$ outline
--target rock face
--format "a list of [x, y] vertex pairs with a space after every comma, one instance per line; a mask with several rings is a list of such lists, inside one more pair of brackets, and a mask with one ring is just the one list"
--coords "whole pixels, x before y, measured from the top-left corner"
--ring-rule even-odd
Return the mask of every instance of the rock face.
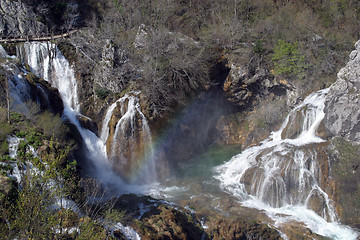
[[138, 29], [135, 39], [134, 44], [135, 48], [139, 48], [140, 49], [146, 47], [148, 45], [148, 41], [147, 36], [148, 38], [148, 32], [147, 34], [146, 28], [144, 24], [141, 24]]
[[360, 40], [355, 45], [355, 50], [351, 52], [349, 61], [346, 66], [339, 71], [337, 80], [330, 88], [325, 104], [325, 111], [324, 126], [328, 137], [330, 137], [331, 144], [329, 147], [330, 151], [331, 175], [335, 181], [336, 191], [337, 211], [342, 222], [352, 226], [359, 227], [360, 191], [359, 185], [360, 181], [359, 172], [360, 134]]
[[39, 105], [41, 110], [48, 110], [55, 114], [57, 114], [61, 115], [64, 109], [63, 101], [62, 100], [59, 92], [58, 89], [52, 87], [49, 83], [42, 79], [37, 78], [33, 73], [29, 72], [27, 72], [25, 77], [27, 81], [29, 84], [31, 90], [30, 94], [33, 101], [36, 101]]
[[278, 83], [271, 75], [267, 70], [259, 65], [254, 67], [255, 63], [250, 63], [247, 65], [241, 65], [229, 62], [230, 71], [223, 85], [223, 89], [229, 101], [241, 107], [246, 107], [248, 106], [258, 99], [261, 95], [270, 93], [278, 95], [286, 95], [287, 81], [281, 81]]
[[115, 70], [116, 66], [115, 67], [116, 63], [121, 65], [124, 61], [122, 62], [115, 58], [124, 58], [123, 53], [120, 49], [118, 52], [113, 43], [108, 39], [107, 39], [105, 44], [102, 50], [102, 57], [97, 70], [95, 79], [95, 83], [101, 87], [109, 90], [113, 92], [117, 93], [122, 91], [127, 82], [126, 77], [126, 70], [118, 72], [120, 70], [118, 69]]
[[344, 68], [339, 71], [337, 80], [331, 87], [327, 98], [325, 111], [326, 115], [325, 119], [324, 119], [327, 132], [332, 136], [340, 136], [347, 140], [348, 140], [360, 143], [360, 67], [360, 40], [355, 45], [355, 50], [351, 52], [349, 61]]
[[0, 36], [17, 37], [29, 35], [32, 36], [47, 33], [47, 27], [41, 22], [37, 20], [37, 16], [29, 6], [20, 1], [2, 0], [0, 3]]

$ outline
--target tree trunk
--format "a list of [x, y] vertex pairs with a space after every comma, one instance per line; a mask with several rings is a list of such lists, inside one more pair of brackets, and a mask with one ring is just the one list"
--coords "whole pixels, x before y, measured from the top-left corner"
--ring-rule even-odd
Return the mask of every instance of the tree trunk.
[[8, 124], [12, 123], [10, 121], [10, 106], [9, 91], [8, 80], [9, 79], [5, 78], [5, 88], [6, 92], [7, 106], [7, 116]]

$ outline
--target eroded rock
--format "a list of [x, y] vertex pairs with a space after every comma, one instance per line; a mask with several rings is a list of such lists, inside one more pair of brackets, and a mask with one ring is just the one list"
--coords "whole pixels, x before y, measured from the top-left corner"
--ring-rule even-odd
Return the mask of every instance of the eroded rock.
[[339, 71], [337, 80], [331, 87], [327, 97], [325, 111], [326, 115], [324, 119], [325, 126], [330, 136], [340, 136], [347, 140], [348, 140], [360, 143], [360, 69], [360, 54], [357, 53], [360, 51], [360, 40], [355, 45], [355, 50], [350, 55], [350, 59], [346, 66]]
[[3, 0], [0, 3], [0, 35], [5, 36], [11, 37], [30, 36], [39, 35], [47, 32], [47, 27], [41, 22], [37, 20], [37, 15], [33, 11], [31, 7], [25, 4], [21, 1]]
[[228, 65], [230, 70], [228, 75], [223, 85], [223, 90], [227, 97], [229, 101], [241, 107], [248, 107], [252, 104], [259, 99], [259, 97], [265, 94], [286, 95], [286, 89], [289, 88], [287, 81], [278, 81], [271, 75], [267, 69], [259, 64], [254, 63], [250, 63], [246, 65], [233, 62], [229, 61]]

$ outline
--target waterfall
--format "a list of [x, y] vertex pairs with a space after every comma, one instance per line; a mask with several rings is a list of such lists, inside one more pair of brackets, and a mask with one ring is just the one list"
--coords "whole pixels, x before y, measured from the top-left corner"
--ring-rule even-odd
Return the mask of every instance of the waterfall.
[[279, 224], [292, 220], [304, 222], [311, 230], [319, 234], [336, 239], [356, 239], [357, 234], [351, 230], [337, 223], [337, 217], [328, 194], [321, 187], [320, 179], [324, 176], [315, 147], [324, 140], [316, 135], [316, 131], [324, 116], [324, 102], [329, 89], [325, 89], [309, 95], [303, 103], [293, 109], [289, 114], [278, 131], [272, 132], [269, 138], [260, 143], [260, 145], [248, 148], [241, 153], [233, 157], [226, 163], [216, 168], [218, 173], [216, 177], [220, 182], [221, 187], [241, 200], [243, 205], [264, 210]]
[[117, 104], [123, 100], [125, 98], [121, 98], [115, 102], [109, 107], [107, 111], [104, 119], [103, 122], [101, 130], [100, 138], [101, 138], [103, 142], [106, 142], [109, 134], [109, 127], [108, 125], [110, 121], [114, 110], [117, 106]]
[[55, 44], [34, 42], [30, 43], [23, 43], [23, 46], [17, 48], [18, 56], [23, 63], [27, 63], [30, 67], [31, 71], [39, 77], [47, 81], [54, 87], [58, 89], [64, 102], [65, 108], [70, 109], [70, 108], [78, 112], [80, 111], [80, 106], [77, 91], [77, 85], [74, 72], [69, 63], [56, 46]]
[[27, 63], [33, 73], [47, 81], [54, 87], [58, 89], [64, 103], [64, 109], [63, 118], [73, 124], [78, 130], [85, 144], [87, 152], [86, 154], [89, 160], [91, 160], [95, 167], [96, 177], [106, 182], [113, 181], [113, 176], [110, 165], [108, 164], [105, 146], [103, 142], [94, 133], [89, 130], [82, 128], [77, 117], [80, 113], [80, 108], [77, 91], [77, 85], [73, 70], [66, 59], [55, 45], [50, 43], [39, 43], [26, 43], [17, 49], [18, 57], [23, 63]]
[[[8, 136], [7, 140], [9, 145], [9, 155], [11, 159], [16, 159], [17, 155], [18, 147], [20, 143], [21, 139], [17, 137], [13, 136]], [[22, 178], [21, 175], [21, 173], [18, 166], [16, 162], [12, 163], [11, 164], [13, 170], [13, 173], [8, 176], [15, 178], [18, 184], [19, 183], [20, 183]]]
[[8, 82], [9, 90], [9, 94], [11, 101], [10, 100], [11, 105], [11, 109], [13, 109], [16, 111], [26, 115], [28, 112], [28, 107], [25, 103], [29, 100], [30, 100], [30, 87], [27, 81], [24, 81], [23, 76], [18, 73], [16, 73], [11, 77], [10, 77]]
[[[139, 100], [137, 96], [140, 92], [132, 92], [119, 99], [109, 107], [104, 119], [101, 132], [101, 138], [103, 141], [108, 143], [108, 153], [112, 166], [126, 178], [133, 183], [147, 184], [156, 181], [157, 177], [156, 168], [155, 170], [156, 164], [154, 158], [154, 154], [151, 146], [152, 142], [151, 132], [146, 117], [141, 111]], [[119, 107], [120, 115], [121, 115], [115, 127], [114, 132], [109, 140], [109, 123], [116, 107]]]
[[[22, 46], [17, 48], [18, 57], [24, 64], [28, 64], [32, 72], [49, 83], [54, 87], [58, 89], [64, 103], [64, 108], [63, 119], [67, 120], [77, 128], [83, 140], [86, 150], [86, 156], [92, 163], [95, 169], [92, 171], [98, 179], [109, 184], [127, 188], [121, 179], [114, 171], [117, 165], [108, 161], [108, 153], [111, 160], [117, 158], [117, 154], [121, 155], [123, 145], [119, 141], [122, 137], [121, 135], [131, 131], [132, 135], [131, 140], [139, 139], [135, 135], [141, 133], [141, 145], [142, 147], [151, 141], [151, 132], [145, 116], [141, 111], [139, 101], [137, 97], [138, 93], [132, 93], [132, 95], [127, 95], [120, 99], [110, 106], [103, 121], [100, 138], [97, 137], [94, 133], [87, 129], [82, 128], [78, 119], [80, 115], [80, 106], [78, 98], [77, 84], [73, 70], [68, 62], [56, 45], [51, 43], [43, 43], [34, 42], [30, 43], [26, 43]], [[141, 177], [142, 179], [136, 183], [149, 183], [156, 180], [156, 174], [153, 155], [151, 151], [145, 154], [146, 159], [145, 164], [138, 162], [134, 165], [137, 170], [131, 173]], [[118, 104], [121, 105], [122, 116], [116, 126], [115, 133], [112, 139], [111, 151], [106, 151], [106, 144], [109, 134], [109, 124], [114, 110]], [[139, 118], [141, 123], [141, 128], [136, 128], [134, 124]], [[134, 145], [131, 141], [127, 144]]]

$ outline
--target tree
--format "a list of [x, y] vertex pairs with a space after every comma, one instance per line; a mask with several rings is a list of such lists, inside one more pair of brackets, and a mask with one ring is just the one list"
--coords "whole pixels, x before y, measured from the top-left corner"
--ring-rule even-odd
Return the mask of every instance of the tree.
[[291, 78], [300, 78], [304, 77], [305, 71], [305, 57], [301, 55], [298, 50], [298, 42], [290, 43], [286, 42], [280, 39], [274, 49], [274, 54], [272, 58], [274, 65], [274, 69], [275, 75], [278, 75], [282, 77]]

